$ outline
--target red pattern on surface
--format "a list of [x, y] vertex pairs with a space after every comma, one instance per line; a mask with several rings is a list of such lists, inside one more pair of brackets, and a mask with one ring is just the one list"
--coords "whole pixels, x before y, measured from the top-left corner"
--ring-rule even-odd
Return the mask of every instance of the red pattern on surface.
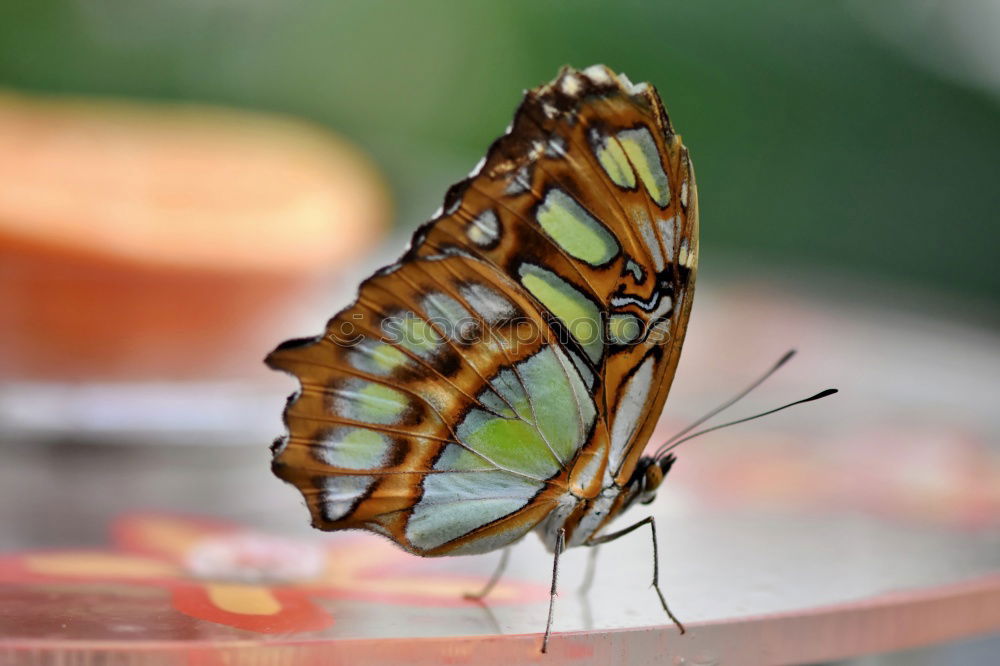
[[[421, 561], [378, 539], [359, 537], [314, 542], [283, 539], [243, 529], [233, 524], [201, 518], [145, 514], [121, 517], [110, 528], [116, 548], [100, 550], [32, 551], [0, 557], [0, 584], [32, 594], [32, 589], [53, 585], [79, 587], [79, 595], [98, 595], [92, 604], [114, 606], [116, 599], [147, 593], [135, 590], [157, 588], [168, 593], [171, 609], [188, 617], [260, 634], [285, 634], [317, 631], [329, 627], [335, 620], [328, 605], [315, 600], [355, 600], [388, 604], [426, 606], [453, 606], [469, 604], [459, 592], [483, 586], [483, 577], [428, 572], [416, 566]], [[543, 585], [506, 580], [495, 588], [492, 603], [533, 603], [548, 597]], [[217, 577], [193, 570], [193, 555], [202, 547], [220, 544], [231, 547], [235, 569], [225, 569], [228, 560], [222, 560]], [[315, 571], [305, 571], [299, 579], [290, 579], [287, 570], [269, 579], [269, 568], [296, 558], [300, 553], [304, 561], [319, 554]]]

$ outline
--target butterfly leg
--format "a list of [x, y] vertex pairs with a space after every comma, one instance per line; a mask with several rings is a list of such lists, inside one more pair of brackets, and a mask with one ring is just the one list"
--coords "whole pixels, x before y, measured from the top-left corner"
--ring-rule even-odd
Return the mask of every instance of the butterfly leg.
[[651, 527], [653, 550], [653, 574], [652, 587], [655, 589], [664, 610], [683, 635], [686, 631], [683, 625], [674, 615], [669, 608], [663, 594], [659, 587], [658, 580], [659, 569], [658, 544], [654, 517], [649, 516], [634, 524], [616, 532], [590, 539], [585, 545], [592, 547], [615, 540], [647, 524]]
[[487, 596], [500, 579], [507, 566], [511, 548], [507, 547], [503, 551], [497, 567], [483, 588], [477, 592], [465, 593], [464, 598], [471, 600], [480, 600]]
[[550, 600], [546, 627], [541, 648], [541, 653], [546, 653], [552, 625], [555, 598], [557, 594], [557, 587], [558, 565], [560, 554], [564, 547], [565, 539], [565, 529], [560, 529], [557, 537], [554, 555], [551, 587], [550, 592]]
[[595, 577], [597, 556], [600, 551], [599, 543], [593, 547], [589, 552], [588, 557], [587, 564], [583, 580], [578, 590], [579, 594], [588, 594], [591, 588]]

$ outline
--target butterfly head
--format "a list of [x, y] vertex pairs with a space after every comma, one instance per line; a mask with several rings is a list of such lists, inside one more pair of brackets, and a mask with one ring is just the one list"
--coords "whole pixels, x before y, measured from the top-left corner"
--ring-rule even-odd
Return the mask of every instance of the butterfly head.
[[658, 458], [647, 456], [640, 458], [629, 485], [633, 492], [632, 501], [638, 500], [642, 504], [648, 504], [655, 500], [657, 490], [662, 483], [667, 473], [671, 468], [676, 459], [672, 454]]

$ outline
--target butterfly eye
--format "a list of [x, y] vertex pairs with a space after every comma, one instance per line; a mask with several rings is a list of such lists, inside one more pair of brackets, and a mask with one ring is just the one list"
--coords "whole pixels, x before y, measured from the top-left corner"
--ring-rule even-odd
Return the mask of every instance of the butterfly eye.
[[655, 500], [657, 490], [664, 478], [663, 473], [659, 466], [655, 464], [651, 464], [646, 468], [643, 480], [642, 488], [642, 492], [639, 503], [648, 504]]

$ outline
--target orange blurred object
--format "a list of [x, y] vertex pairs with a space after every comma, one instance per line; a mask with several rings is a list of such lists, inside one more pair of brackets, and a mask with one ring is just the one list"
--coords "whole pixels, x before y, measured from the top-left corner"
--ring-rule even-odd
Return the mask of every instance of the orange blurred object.
[[172, 379], [246, 375], [281, 336], [274, 324], [301, 302], [302, 296], [373, 245], [385, 229], [390, 210], [386, 187], [367, 157], [325, 130], [297, 121], [251, 113], [190, 106], [152, 106], [121, 102], [39, 100], [0, 94], [0, 319], [0, 377], [50, 380], [163, 378]]

